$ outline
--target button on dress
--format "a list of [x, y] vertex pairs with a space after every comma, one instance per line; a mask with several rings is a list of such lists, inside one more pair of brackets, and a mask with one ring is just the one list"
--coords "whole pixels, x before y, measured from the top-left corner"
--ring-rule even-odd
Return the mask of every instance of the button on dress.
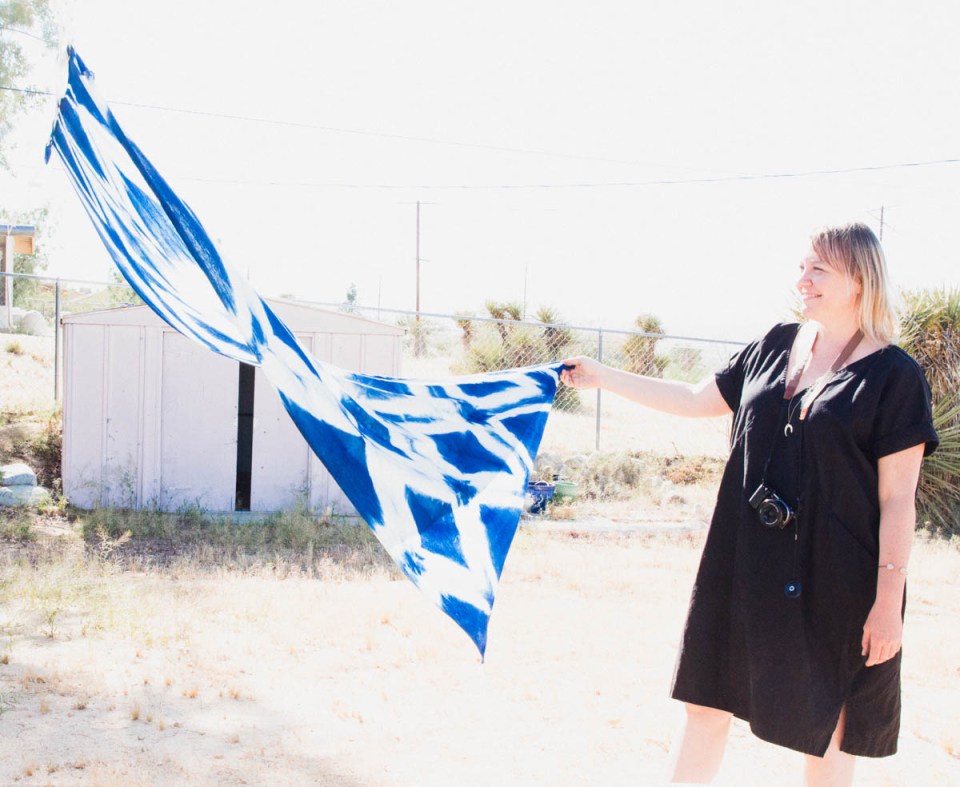
[[[930, 389], [919, 366], [901, 349], [892, 345], [852, 362], [835, 374], [814, 401], [803, 423], [798, 420], [800, 391], [793, 400], [783, 401], [788, 356], [799, 325], [781, 324], [740, 352], [715, 376], [719, 390], [733, 412], [731, 447], [694, 587], [675, 672], [672, 696], [679, 700], [725, 710], [748, 722], [757, 737], [804, 753], [824, 756], [844, 704], [847, 709], [843, 751], [860, 756], [884, 757], [896, 752], [900, 715], [900, 656], [868, 668], [861, 650], [863, 626], [875, 598], [879, 555], [878, 459], [922, 443], [929, 455], [939, 443], [932, 421]], [[748, 499], [763, 480], [799, 515], [783, 529], [763, 526]], [[788, 415], [794, 428], [789, 437], [783, 434]]]

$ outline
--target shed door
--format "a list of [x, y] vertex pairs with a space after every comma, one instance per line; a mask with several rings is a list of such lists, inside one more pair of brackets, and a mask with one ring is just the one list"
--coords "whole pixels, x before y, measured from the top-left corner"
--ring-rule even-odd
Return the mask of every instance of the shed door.
[[163, 360], [161, 406], [161, 509], [168, 510], [194, 505], [208, 511], [225, 511], [234, 509], [237, 461], [237, 417], [238, 385], [237, 362], [214, 353], [175, 333], [165, 333], [163, 339]]

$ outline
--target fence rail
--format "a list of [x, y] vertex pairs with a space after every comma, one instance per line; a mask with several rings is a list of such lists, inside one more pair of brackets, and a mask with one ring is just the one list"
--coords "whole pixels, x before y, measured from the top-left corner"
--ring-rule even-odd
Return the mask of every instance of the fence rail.
[[[404, 327], [401, 373], [407, 377], [440, 378], [552, 362], [583, 354], [616, 367], [643, 374], [690, 382], [701, 379], [722, 365], [742, 343], [727, 340], [593, 327], [564, 323], [506, 319], [502, 317], [413, 312], [352, 304], [294, 301], [302, 305], [348, 312], [366, 318]], [[140, 303], [132, 288], [122, 283], [63, 279], [15, 273], [0, 273], [13, 278], [12, 299], [3, 295], [11, 289], [0, 286], [0, 370], [0, 416], [9, 419], [17, 413], [56, 409], [61, 397], [61, 318], [67, 314]], [[722, 454], [726, 449], [727, 419], [695, 422], [648, 412], [615, 396], [562, 388], [544, 438], [543, 451], [574, 452], [647, 449], [665, 453]]]

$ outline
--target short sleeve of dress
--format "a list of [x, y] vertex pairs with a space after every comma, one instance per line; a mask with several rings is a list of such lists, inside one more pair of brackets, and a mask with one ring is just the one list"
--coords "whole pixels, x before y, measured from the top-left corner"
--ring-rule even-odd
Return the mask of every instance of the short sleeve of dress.
[[755, 342], [741, 349], [730, 358], [726, 366], [717, 371], [715, 375], [715, 381], [723, 398], [732, 411], [736, 412], [739, 407], [742, 390], [746, 372], [747, 359], [755, 347]]
[[740, 405], [743, 388], [751, 368], [757, 364], [759, 357], [764, 353], [764, 347], [786, 327], [782, 324], [777, 326], [764, 336], [749, 343], [731, 357], [726, 365], [715, 373], [715, 380], [721, 394], [731, 411], [736, 412]]
[[922, 371], [913, 359], [897, 349], [901, 362], [895, 364], [885, 382], [878, 407], [874, 428], [873, 454], [877, 459], [920, 444], [925, 444], [924, 456], [930, 455], [937, 448], [939, 439], [933, 424], [931, 391]]

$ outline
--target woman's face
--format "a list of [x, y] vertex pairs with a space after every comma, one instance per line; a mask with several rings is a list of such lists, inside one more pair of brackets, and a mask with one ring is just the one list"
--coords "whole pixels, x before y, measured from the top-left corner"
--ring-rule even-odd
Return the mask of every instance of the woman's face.
[[859, 298], [861, 288], [860, 284], [818, 257], [817, 253], [812, 248], [800, 263], [800, 275], [796, 285], [802, 301], [802, 312], [805, 317], [820, 322], [827, 320], [856, 318]]

